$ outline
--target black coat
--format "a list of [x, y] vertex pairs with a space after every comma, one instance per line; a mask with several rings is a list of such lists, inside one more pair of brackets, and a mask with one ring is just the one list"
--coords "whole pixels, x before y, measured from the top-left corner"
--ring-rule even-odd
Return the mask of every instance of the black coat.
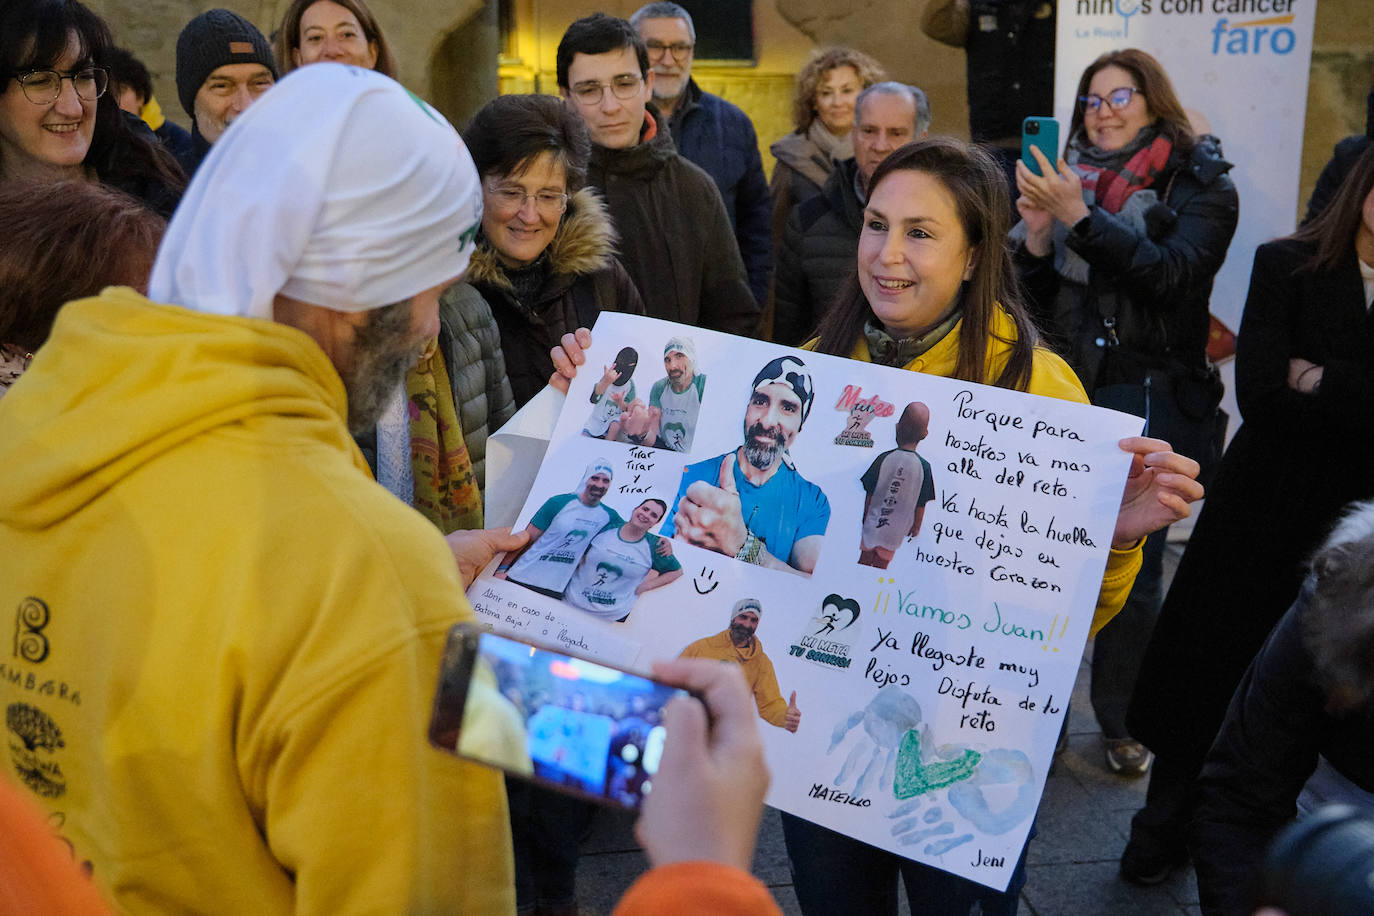
[[967, 41], [965, 46], [971, 134], [976, 142], [1005, 142], [1019, 137], [1022, 119], [1027, 116], [1047, 114], [1053, 110], [1054, 67], [1056, 27], [1054, 0], [971, 0]]
[[1313, 590], [1310, 582], [1275, 628], [1238, 687], [1200, 777], [1200, 798], [1189, 844], [1197, 875], [1203, 913], [1248, 916], [1252, 911], [1249, 898], [1250, 885], [1262, 865], [1267, 846], [1293, 816], [1300, 791], [1317, 766], [1319, 753], [1343, 776], [1366, 791], [1374, 791], [1374, 709], [1368, 708], [1341, 714], [1328, 712], [1327, 698], [1315, 671], [1313, 658], [1301, 635]]
[[690, 78], [682, 101], [670, 120], [672, 137], [680, 154], [706, 171], [716, 183], [732, 225], [754, 297], [760, 304], [766, 301], [772, 269], [771, 205], [754, 126], [746, 113], [719, 96], [704, 92]]
[[[1236, 391], [1243, 422], [1226, 452], [1169, 591], [1142, 664], [1127, 719], [1130, 734], [1176, 765], [1197, 772], [1222, 720], [1238, 681], [1277, 620], [1294, 600], [1304, 576], [1306, 561], [1346, 503], [1374, 495], [1370, 458], [1374, 448], [1374, 321], [1366, 311], [1362, 283], [1353, 249], [1337, 271], [1315, 273], [1296, 270], [1313, 253], [1310, 245], [1282, 239], [1257, 249], [1238, 341]], [[1297, 357], [1324, 367], [1321, 385], [1316, 395], [1298, 394], [1287, 383], [1289, 359]]]
[[[1019, 244], [1014, 256], [1033, 316], [1051, 344], [1071, 365], [1088, 391], [1105, 384], [1143, 384], [1145, 368], [1168, 366], [1173, 359], [1192, 369], [1203, 366], [1209, 326], [1209, 301], [1215, 275], [1223, 263], [1238, 221], [1238, 196], [1226, 172], [1230, 167], [1213, 140], [1203, 139], [1186, 158], [1177, 153], [1152, 186], [1162, 205], [1146, 216], [1147, 231], [1143, 234], [1100, 206], [1090, 206], [1088, 220], [1068, 231], [1065, 244], [1088, 262], [1089, 274], [1087, 286], [1064, 279], [1055, 270], [1053, 254], [1037, 259]], [[1095, 342], [1101, 335], [1101, 313], [1110, 306], [1114, 311], [1120, 347], [1105, 357]]]
[[778, 269], [774, 292], [775, 311], [773, 341], [791, 346], [799, 345], [808, 339], [846, 281], [855, 274], [858, 242], [863, 222], [864, 204], [859, 201], [854, 185], [857, 166], [852, 158], [839, 164], [827, 180], [821, 194], [793, 208], [778, 255]]
[[753, 297], [726, 209], [714, 181], [705, 171], [677, 153], [664, 121], [651, 106], [648, 116], [655, 118], [656, 135], [628, 149], [610, 149], [593, 144], [586, 183], [600, 192], [620, 240], [620, 260], [643, 297], [648, 316], [735, 334], [750, 334], [757, 324], [761, 309]]

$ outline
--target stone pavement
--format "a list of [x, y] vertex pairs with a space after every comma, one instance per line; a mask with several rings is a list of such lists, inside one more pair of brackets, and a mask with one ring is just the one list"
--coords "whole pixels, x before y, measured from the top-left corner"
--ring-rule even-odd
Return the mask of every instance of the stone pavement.
[[[1088, 691], [1091, 642], [1080, 667], [1069, 712], [1069, 743], [1051, 771], [1038, 814], [1038, 837], [1031, 842], [1028, 857], [1028, 882], [1022, 894], [1020, 913], [1036, 916], [1200, 916], [1196, 883], [1191, 868], [1178, 871], [1158, 887], [1142, 888], [1124, 883], [1117, 875], [1117, 862], [1128, 837], [1130, 817], [1143, 804], [1147, 780], [1117, 777], [1106, 769], [1101, 734], [1091, 710]], [[632, 835], [633, 818], [610, 810], [600, 811], [584, 846], [578, 881], [579, 902], [584, 916], [606, 915], [637, 876], [647, 869], [647, 862]], [[766, 808], [752, 870], [769, 887], [786, 915], [800, 914], [792, 886], [777, 813]], [[1165, 576], [1170, 578], [1180, 548], [1171, 544]], [[903, 897], [902, 914], [909, 913]]]

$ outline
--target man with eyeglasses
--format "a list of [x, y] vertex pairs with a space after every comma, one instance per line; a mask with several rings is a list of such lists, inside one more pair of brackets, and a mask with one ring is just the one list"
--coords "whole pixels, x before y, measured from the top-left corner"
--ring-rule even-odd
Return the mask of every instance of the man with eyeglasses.
[[564, 34], [557, 51], [557, 79], [563, 99], [585, 122], [593, 145], [586, 183], [600, 191], [619, 233], [621, 261], [643, 295], [649, 316], [737, 334], [751, 334], [761, 311], [751, 291], [722, 197], [708, 174], [676, 152], [665, 119], [650, 102], [655, 78], [644, 43], [627, 21], [599, 13], [574, 22]]
[[754, 126], [745, 112], [719, 96], [702, 91], [691, 76], [696, 36], [692, 15], [676, 2], [652, 2], [642, 7], [628, 19], [645, 43], [654, 75], [653, 98], [661, 114], [668, 117], [670, 133], [680, 154], [704, 169], [714, 179], [725, 204], [756, 301], [762, 305], [766, 300], [772, 263], [770, 219], [771, 205]]
[[277, 74], [270, 44], [260, 31], [246, 19], [227, 9], [212, 9], [193, 18], [179, 34], [176, 51], [176, 78], [179, 100], [192, 121], [192, 149], [177, 156], [188, 177], [192, 175], [231, 122], [276, 82]]
[[846, 281], [853, 275], [866, 200], [867, 186], [878, 166], [898, 147], [927, 135], [932, 113], [925, 92], [915, 87], [892, 81], [873, 84], [861, 92], [855, 102], [854, 158], [841, 161], [827, 178], [821, 193], [792, 208], [778, 253], [779, 268], [774, 289], [775, 310], [773, 339], [780, 344], [799, 345], [808, 339]]

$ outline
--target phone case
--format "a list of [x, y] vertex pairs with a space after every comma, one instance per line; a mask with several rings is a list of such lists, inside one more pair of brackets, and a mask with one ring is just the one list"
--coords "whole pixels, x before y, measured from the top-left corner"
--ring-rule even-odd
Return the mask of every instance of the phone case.
[[1021, 158], [1034, 175], [1041, 175], [1040, 167], [1031, 152], [1032, 147], [1037, 147], [1052, 165], [1057, 162], [1059, 151], [1059, 123], [1054, 117], [1032, 116], [1023, 119], [1022, 132]]

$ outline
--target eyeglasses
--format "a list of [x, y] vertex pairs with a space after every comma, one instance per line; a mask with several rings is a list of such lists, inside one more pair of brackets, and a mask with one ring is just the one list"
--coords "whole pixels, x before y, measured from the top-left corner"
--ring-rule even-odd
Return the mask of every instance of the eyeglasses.
[[543, 190], [530, 194], [520, 187], [511, 185], [495, 186], [489, 184], [486, 189], [493, 202], [493, 209], [509, 214], [519, 211], [528, 199], [533, 198], [539, 214], [547, 218], [556, 217], [565, 211], [570, 198], [568, 194]]
[[691, 54], [694, 49], [694, 44], [683, 42], [676, 42], [668, 45], [653, 39], [645, 42], [649, 57], [653, 59], [659, 58], [666, 52], [671, 52], [674, 58], [680, 60]]
[[580, 84], [572, 88], [572, 95], [579, 104], [586, 106], [596, 105], [602, 102], [606, 88], [610, 88], [616, 99], [629, 100], [638, 93], [643, 82], [643, 77], [635, 75], [621, 75], [613, 78], [609, 86], [599, 83]]
[[1131, 103], [1133, 96], [1142, 91], [1134, 87], [1120, 87], [1110, 91], [1105, 99], [1099, 95], [1093, 94], [1079, 96], [1078, 101], [1084, 104], [1087, 111], [1097, 113], [1104, 102], [1113, 110], [1121, 110], [1125, 108]]
[[108, 85], [108, 70], [100, 67], [89, 67], [66, 74], [50, 69], [35, 69], [23, 71], [14, 76], [26, 98], [32, 103], [42, 105], [50, 104], [60, 98], [62, 81], [70, 79], [78, 96], [83, 100], [94, 101], [103, 95]]

